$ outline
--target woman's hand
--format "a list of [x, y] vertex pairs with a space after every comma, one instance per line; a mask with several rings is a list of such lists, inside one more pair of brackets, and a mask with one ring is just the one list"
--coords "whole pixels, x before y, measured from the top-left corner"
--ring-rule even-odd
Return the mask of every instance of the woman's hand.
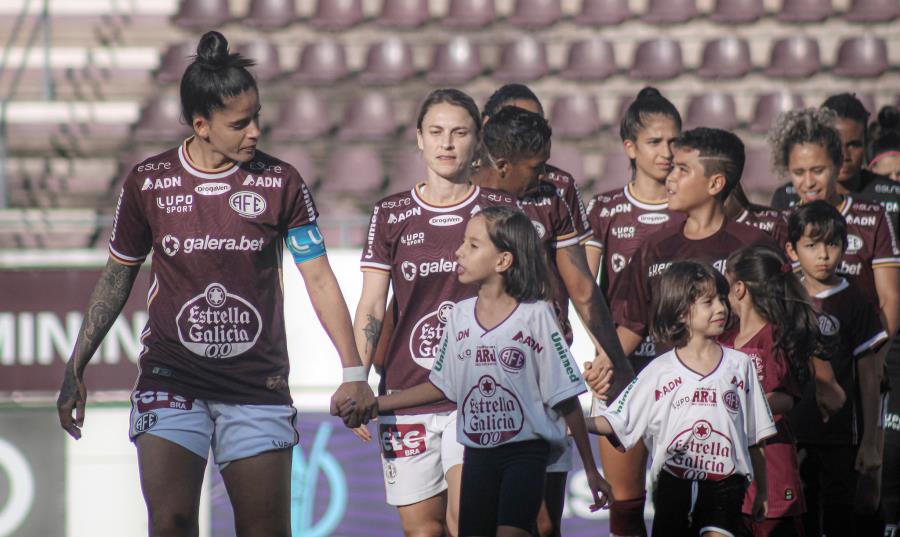
[[[74, 358], [70, 358], [66, 365], [63, 381], [57, 403], [60, 425], [65, 430], [76, 440], [81, 438], [81, 428], [84, 422], [86, 395], [87, 393], [82, 374], [76, 373], [74, 365]], [[73, 419], [73, 408], [75, 415]]]

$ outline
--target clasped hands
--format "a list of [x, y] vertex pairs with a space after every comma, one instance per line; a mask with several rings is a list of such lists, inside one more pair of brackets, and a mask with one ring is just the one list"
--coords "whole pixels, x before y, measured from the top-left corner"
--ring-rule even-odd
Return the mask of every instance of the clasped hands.
[[354, 429], [363, 425], [377, 416], [377, 402], [370, 386], [365, 382], [345, 382], [340, 385], [332, 396], [330, 404], [330, 415], [339, 416], [347, 427]]

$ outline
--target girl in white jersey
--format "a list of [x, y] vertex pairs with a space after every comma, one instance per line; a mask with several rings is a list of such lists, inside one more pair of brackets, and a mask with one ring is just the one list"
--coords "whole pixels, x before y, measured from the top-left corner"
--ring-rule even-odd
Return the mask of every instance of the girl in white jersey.
[[654, 294], [651, 332], [654, 339], [671, 345], [675, 348], [653, 360], [615, 401], [597, 417], [587, 419], [589, 431], [609, 437], [624, 450], [643, 440], [652, 456], [651, 476], [655, 484], [653, 536], [738, 536], [746, 533], [741, 514], [741, 506], [748, 483], [753, 479], [758, 486], [751, 513], [758, 519], [765, 516], [767, 496], [763, 440], [776, 432], [775, 426], [752, 360], [746, 354], [720, 346], [716, 339], [722, 334], [729, 316], [727, 304], [728, 284], [720, 273], [708, 265], [686, 261], [673, 263], [658, 280], [658, 292]]
[[610, 488], [598, 473], [587, 437], [577, 396], [587, 391], [548, 300], [552, 291], [546, 261], [531, 221], [521, 211], [508, 207], [487, 207], [469, 221], [463, 242], [456, 252], [460, 282], [477, 286], [478, 296], [459, 302], [450, 314], [429, 381], [378, 399], [381, 412], [426, 404], [446, 397], [458, 404], [457, 438], [465, 447], [462, 481], [459, 536], [529, 536], [540, 506], [548, 457], [565, 447], [567, 424], [581, 456], [597, 510], [605, 504]]

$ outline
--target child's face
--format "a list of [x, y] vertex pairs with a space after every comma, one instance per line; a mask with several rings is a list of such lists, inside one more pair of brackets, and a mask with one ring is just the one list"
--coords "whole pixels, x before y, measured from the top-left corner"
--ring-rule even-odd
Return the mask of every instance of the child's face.
[[833, 277], [843, 255], [843, 245], [839, 239], [831, 242], [826, 242], [822, 240], [811, 239], [810, 226], [807, 227], [804, 234], [796, 244], [787, 243], [787, 251], [792, 260], [799, 263], [802, 271], [805, 276], [821, 282], [827, 281]]
[[714, 293], [708, 293], [698, 298], [692, 305], [688, 313], [688, 317], [686, 323], [692, 337], [697, 336], [710, 338], [719, 336], [723, 333], [727, 319], [727, 310], [724, 303], [719, 295]]
[[686, 212], [702, 205], [719, 192], [724, 185], [724, 178], [719, 175], [709, 179], [705, 173], [704, 167], [699, 157], [699, 150], [676, 148], [673, 151], [673, 167], [666, 180], [668, 203], [669, 209], [682, 212]]
[[466, 284], [482, 282], [493, 275], [502, 273], [503, 259], [503, 253], [499, 252], [489, 237], [485, 217], [475, 216], [469, 220], [466, 228], [463, 242], [456, 252], [458, 277], [460, 282]]
[[796, 144], [789, 153], [788, 171], [792, 183], [803, 203], [819, 200], [831, 202], [836, 195], [837, 169], [829, 157], [825, 148], [819, 144]]

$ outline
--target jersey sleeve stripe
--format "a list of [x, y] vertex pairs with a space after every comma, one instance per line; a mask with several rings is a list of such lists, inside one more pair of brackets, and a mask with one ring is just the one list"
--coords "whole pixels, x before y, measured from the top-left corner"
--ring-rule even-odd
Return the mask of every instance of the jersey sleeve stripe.
[[853, 351], [853, 355], [857, 356], [871, 349], [880, 343], [888, 339], [886, 331], [882, 330], [874, 336], [867, 341], [863, 343], [856, 347]]
[[383, 272], [391, 272], [391, 266], [383, 264], [371, 262], [361, 262], [360, 265], [361, 270], [365, 271], [367, 270]]
[[147, 256], [135, 257], [125, 255], [118, 252], [110, 245], [109, 247], [109, 251], [111, 255], [115, 260], [121, 264], [128, 265], [135, 265], [143, 263]]
[[889, 257], [885, 258], [881, 258], [873, 259], [872, 264], [873, 268], [877, 266], [900, 266], [900, 257]]
[[585, 246], [600, 250], [601, 252], [605, 249], [602, 243], [598, 241], [589, 238], [585, 244]]
[[564, 239], [557, 238], [553, 243], [554, 247], [558, 249], [580, 244], [579, 237], [571, 236], [570, 238]]

